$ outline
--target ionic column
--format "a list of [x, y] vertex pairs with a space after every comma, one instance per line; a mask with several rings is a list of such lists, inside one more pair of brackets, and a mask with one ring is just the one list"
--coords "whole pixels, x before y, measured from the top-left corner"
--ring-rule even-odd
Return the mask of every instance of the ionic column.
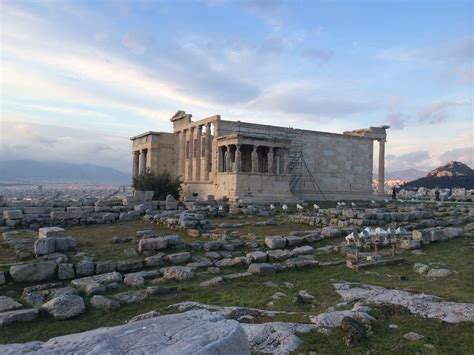
[[379, 151], [378, 172], [378, 192], [377, 190], [378, 195], [384, 195], [385, 193], [384, 188], [384, 184], [385, 180], [384, 177], [385, 165], [384, 161], [385, 153], [385, 140], [380, 140], [379, 143]]
[[181, 136], [181, 132], [175, 132], [175, 175], [177, 176], [181, 175], [180, 168], [181, 170], [180, 160], [181, 148], [180, 144]]
[[211, 123], [207, 123], [206, 127], [205, 144], [205, 170], [204, 168], [205, 174], [204, 179], [209, 181], [209, 175], [211, 168], [211, 158], [212, 160], [211, 153], [211, 148], [212, 150], [211, 143]]
[[224, 148], [223, 146], [219, 146], [217, 149], [217, 154], [218, 158], [217, 161], [218, 165], [217, 170], [219, 172], [225, 172], [225, 155]]
[[186, 134], [187, 134], [186, 130], [184, 130], [180, 132], [178, 143], [179, 147], [179, 163], [178, 161], [179, 169], [179, 174], [182, 178], [183, 180], [186, 179], [185, 165], [186, 163]]
[[230, 145], [227, 145], [227, 150], [225, 154], [225, 171], [228, 172], [232, 172], [232, 162], [231, 158]]
[[253, 173], [257, 173], [259, 169], [258, 164], [258, 155], [257, 150], [258, 146], [254, 144], [253, 149], [253, 150], [251, 154], [251, 170]]
[[235, 161], [235, 165], [234, 172], [241, 172], [242, 168], [241, 167], [242, 163], [241, 156], [241, 152], [240, 150], [241, 146], [240, 144], [236, 144]]
[[281, 156], [281, 152], [279, 148], [277, 148], [276, 159], [276, 174], [280, 175], [280, 164]]
[[139, 156], [140, 152], [138, 151], [134, 151], [133, 154], [132, 171], [132, 177], [135, 178], [139, 175]]
[[274, 156], [273, 151], [273, 147], [269, 147], [269, 151], [267, 156], [268, 162], [268, 172], [269, 174], [273, 174], [273, 160]]
[[284, 149], [283, 152], [282, 158], [283, 172], [284, 175], [288, 174], [288, 149]]
[[189, 150], [189, 155], [187, 163], [188, 165], [188, 175], [187, 177], [188, 181], [192, 181], [193, 177], [193, 165], [194, 145], [194, 127], [191, 127], [188, 132]]
[[195, 157], [194, 178], [195, 181], [199, 181], [201, 177], [201, 147], [202, 131], [202, 127], [200, 124], [197, 128], [196, 138], [196, 142], [195, 151], [196, 152]]
[[146, 168], [147, 168], [146, 164], [147, 160], [147, 149], [143, 149], [141, 152], [140, 157], [140, 165], [139, 174], [145, 174], [146, 172]]

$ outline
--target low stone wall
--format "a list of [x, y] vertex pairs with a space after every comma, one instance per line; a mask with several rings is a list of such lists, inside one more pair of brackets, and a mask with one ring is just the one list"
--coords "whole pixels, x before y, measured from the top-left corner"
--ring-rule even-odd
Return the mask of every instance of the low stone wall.
[[155, 210], [159, 208], [159, 201], [146, 202], [145, 204], [131, 205], [124, 205], [120, 200], [105, 200], [93, 202], [87, 201], [82, 202], [78, 201], [24, 201], [3, 203], [0, 207], [0, 226], [13, 227], [27, 227], [35, 229], [40, 227], [53, 225], [64, 226], [80, 224], [93, 224], [108, 223], [118, 221], [126, 221], [138, 218], [145, 213], [146, 209]]

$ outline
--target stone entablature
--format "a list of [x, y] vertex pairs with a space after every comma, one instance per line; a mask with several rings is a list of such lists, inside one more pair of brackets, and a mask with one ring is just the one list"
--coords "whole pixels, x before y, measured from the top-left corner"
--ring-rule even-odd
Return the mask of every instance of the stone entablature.
[[[319, 200], [322, 194], [315, 191], [315, 181], [325, 197], [331, 200], [350, 199], [373, 199], [372, 183], [373, 140], [385, 143], [387, 126], [375, 127], [339, 134], [224, 120], [218, 114], [193, 122], [191, 115], [179, 110], [171, 119], [173, 126], [173, 133], [152, 132], [134, 137], [134, 152], [146, 150], [145, 159], [146, 163], [142, 169], [141, 157], [134, 157], [133, 174], [149, 169], [158, 173], [166, 169], [175, 176], [181, 176], [183, 183], [183, 195], [193, 194], [203, 201], [212, 195], [216, 198], [226, 197], [233, 201], [244, 199], [256, 202], [290, 202], [298, 199]], [[381, 146], [379, 157], [379, 174], [383, 179], [384, 148]], [[156, 148], [158, 152], [156, 160], [148, 159], [148, 153]], [[140, 143], [143, 137], [151, 137], [150, 142]]]

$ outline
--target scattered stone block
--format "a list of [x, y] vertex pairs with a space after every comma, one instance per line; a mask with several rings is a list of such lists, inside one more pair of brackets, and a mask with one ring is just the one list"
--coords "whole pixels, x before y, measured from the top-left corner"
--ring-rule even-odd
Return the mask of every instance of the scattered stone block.
[[51, 254], [55, 252], [55, 245], [56, 243], [55, 238], [51, 237], [46, 237], [44, 238], [40, 238], [35, 241], [34, 246], [34, 253], [38, 256], [46, 255]]
[[462, 228], [452, 227], [448, 227], [443, 230], [443, 232], [444, 236], [450, 239], [453, 238], [459, 237], [463, 235], [464, 231]]
[[148, 238], [140, 239], [138, 246], [139, 253], [143, 253], [144, 251], [151, 250], [162, 250], [167, 248], [168, 246], [168, 239], [166, 239], [162, 237], [159, 237], [155, 238]]
[[437, 269], [438, 268], [431, 268], [426, 275], [427, 277], [440, 278], [444, 278], [458, 274], [454, 271], [450, 270], [441, 268]]
[[142, 276], [135, 274], [134, 274], [125, 275], [125, 276], [123, 281], [125, 285], [130, 287], [134, 287], [138, 288], [143, 286], [145, 282], [144, 278]]
[[88, 297], [94, 295], [102, 294], [106, 292], [106, 286], [102, 284], [95, 282], [91, 282], [86, 285], [83, 290], [86, 297], [87, 296]]
[[118, 309], [121, 307], [119, 302], [110, 299], [104, 296], [100, 295], [94, 295], [90, 301], [91, 305], [93, 308], [108, 312], [109, 311], [113, 311]]
[[[55, 248], [56, 252], [72, 252], [76, 250], [77, 246], [77, 241], [71, 236], [64, 236], [66, 237], [55, 238]], [[43, 238], [42, 238], [38, 240], [45, 239]]]
[[116, 300], [121, 304], [127, 304], [140, 302], [144, 301], [147, 297], [146, 293], [142, 291], [126, 291], [128, 292], [124, 292], [116, 294], [112, 296], [111, 297]]
[[74, 265], [70, 263], [63, 263], [58, 265], [58, 278], [61, 280], [71, 279], [75, 277], [75, 274]]
[[302, 255], [304, 256], [300, 256], [292, 258], [286, 260], [285, 264], [290, 267], [302, 268], [304, 267], [313, 266], [317, 266], [319, 262], [313, 259], [315, 258], [311, 255]]
[[10, 274], [15, 282], [39, 282], [47, 280], [54, 279], [56, 275], [57, 264], [53, 262], [38, 262], [40, 263], [22, 264], [18, 265], [14, 265], [10, 267]]
[[286, 236], [287, 244], [290, 248], [291, 247], [299, 245], [303, 243], [304, 241], [304, 237], [300, 236], [288, 236], [287, 238]]
[[21, 304], [17, 302], [13, 299], [9, 297], [5, 296], [0, 296], [0, 312], [3, 312], [15, 310], [21, 308], [22, 308], [22, 304]]
[[78, 276], [87, 276], [94, 275], [95, 271], [95, 267], [93, 262], [89, 260], [82, 260], [75, 264], [75, 269], [77, 277]]
[[246, 258], [251, 262], [260, 263], [266, 262], [268, 260], [268, 256], [267, 253], [260, 251], [255, 251], [246, 254]]
[[116, 270], [116, 262], [114, 261], [98, 261], [100, 262], [96, 262], [95, 265], [96, 274], [101, 274], [113, 272]]
[[287, 242], [286, 238], [278, 236], [271, 236], [265, 238], [265, 242], [266, 246], [270, 249], [281, 249], [285, 248]]
[[147, 229], [149, 230], [144, 230], [136, 231], [136, 238], [138, 239], [145, 238], [149, 238], [156, 237], [156, 233], [151, 229]]
[[314, 253], [314, 248], [310, 246], [303, 246], [301, 247], [300, 247], [293, 249], [293, 253], [297, 255], [313, 255]]
[[172, 195], [168, 195], [167, 194], [165, 203], [166, 202], [165, 206], [166, 210], [176, 210], [178, 207], [178, 202]]
[[175, 234], [171, 235], [166, 235], [163, 237], [167, 242], [168, 247], [172, 247], [176, 246], [181, 242], [180, 237], [178, 234]]
[[342, 234], [341, 230], [338, 229], [333, 227], [323, 227], [321, 231], [321, 235], [323, 238], [327, 238], [338, 237], [342, 236]]
[[53, 316], [57, 320], [66, 320], [77, 316], [85, 312], [85, 305], [82, 297], [74, 295], [61, 295], [61, 296], [54, 298], [43, 305], [41, 308], [45, 310]]
[[194, 272], [190, 268], [183, 266], [174, 266], [172, 267], [164, 268], [160, 270], [163, 274], [164, 279], [172, 279], [180, 281], [184, 281], [192, 279], [194, 276]]
[[39, 231], [39, 238], [54, 237], [61, 237], [65, 236], [66, 231], [62, 228], [54, 226], [55, 227], [48, 227], [40, 228]]
[[28, 322], [32, 321], [36, 319], [39, 313], [38, 309], [21, 309], [19, 310], [15, 310], [7, 312], [0, 313], [0, 326], [8, 325], [17, 322]]
[[86, 286], [91, 283], [98, 283], [106, 285], [114, 284], [118, 284], [122, 283], [122, 275], [118, 272], [113, 272], [109, 273], [103, 274], [72, 280], [71, 285], [79, 290], [84, 292]]
[[144, 262], [147, 267], [154, 267], [164, 265], [164, 258], [165, 254], [161, 253], [145, 258]]
[[248, 270], [249, 273], [256, 274], [263, 276], [273, 274], [277, 271], [276, 270], [274, 266], [270, 264], [264, 263], [253, 263], [249, 265]]
[[284, 260], [290, 258], [294, 256], [294, 252], [289, 250], [283, 249], [277, 249], [273, 250], [269, 250], [267, 253], [268, 256], [271, 261], [279, 261]]
[[131, 271], [138, 270], [142, 268], [143, 268], [143, 261], [141, 260], [127, 260], [123, 261], [118, 261], [117, 264], [117, 271], [123, 272], [126, 271]]
[[62, 287], [62, 283], [48, 283], [24, 288], [22, 295], [22, 300], [28, 304], [34, 307], [39, 308], [45, 303], [52, 299], [61, 295], [78, 295], [78, 290], [74, 288], [70, 287]]
[[399, 242], [399, 248], [407, 250], [419, 249], [421, 246], [420, 241], [411, 239], [404, 239]]
[[188, 252], [183, 252], [181, 253], [170, 254], [165, 257], [171, 264], [175, 265], [182, 264], [190, 260], [191, 258], [191, 254]]
[[428, 265], [420, 263], [415, 263], [413, 267], [413, 271], [418, 274], [420, 275], [424, 275], [427, 274], [430, 269], [430, 268]]
[[418, 341], [423, 339], [424, 337], [424, 336], [414, 332], [410, 332], [403, 335], [403, 338], [410, 341]]

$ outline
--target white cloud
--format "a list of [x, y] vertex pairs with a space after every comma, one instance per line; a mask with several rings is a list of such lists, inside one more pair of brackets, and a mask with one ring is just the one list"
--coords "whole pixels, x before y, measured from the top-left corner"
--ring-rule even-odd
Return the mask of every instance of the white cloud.
[[33, 123], [29, 122], [27, 117], [10, 115], [2, 118], [1, 127], [1, 134], [0, 159], [10, 160], [21, 159], [31, 159], [41, 161], [60, 161], [74, 163], [88, 163], [113, 167], [123, 171], [129, 171], [131, 162], [131, 144], [128, 137], [113, 135], [105, 131], [96, 131], [84, 129], [72, 129], [68, 127]]
[[461, 62], [469, 62], [473, 60], [474, 52], [474, 37], [463, 37], [449, 43], [435, 47], [409, 48], [406, 47], [390, 48], [384, 50], [377, 55], [379, 59], [402, 62], [417, 61], [448, 62], [453, 62], [457, 63]]
[[342, 99], [336, 99], [331, 95], [325, 94], [320, 86], [309, 81], [295, 81], [293, 82], [287, 82], [271, 87], [247, 105], [250, 110], [257, 110], [307, 116], [321, 119], [344, 117], [352, 114], [366, 112], [378, 109], [378, 104], [374, 102], [366, 101], [357, 97], [353, 97], [341, 95]]
[[449, 100], [443, 100], [441, 101], [436, 101], [431, 103], [418, 112], [418, 119], [422, 122], [437, 123], [447, 121], [449, 117], [449, 112], [455, 108], [465, 106], [471, 105], [473, 104], [466, 100], [455, 101]]
[[305, 58], [309, 60], [316, 61], [326, 61], [330, 59], [333, 55], [334, 53], [330, 50], [313, 47], [303, 49], [302, 56]]

